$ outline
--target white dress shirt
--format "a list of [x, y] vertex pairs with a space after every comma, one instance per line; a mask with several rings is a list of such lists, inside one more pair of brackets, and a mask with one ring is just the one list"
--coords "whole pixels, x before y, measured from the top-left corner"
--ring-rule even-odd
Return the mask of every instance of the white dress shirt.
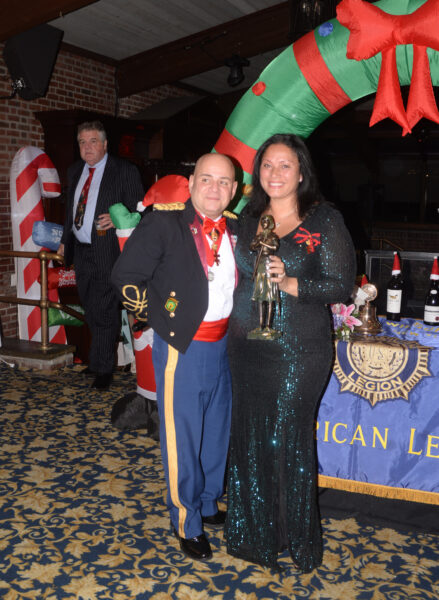
[[83, 170], [75, 191], [73, 210], [73, 222], [72, 231], [79, 242], [84, 243], [91, 243], [91, 235], [94, 224], [94, 219], [97, 200], [101, 182], [108, 156], [107, 154], [91, 168], [95, 168], [89, 189], [84, 217], [83, 224], [79, 230], [75, 227], [74, 220], [76, 214], [76, 210], [81, 192], [86, 181], [89, 175], [89, 165], [85, 163]]
[[[229, 317], [233, 307], [233, 296], [235, 285], [236, 270], [234, 254], [227, 231], [225, 231], [222, 237], [221, 245], [218, 251], [219, 257], [219, 266], [214, 262], [213, 266], [208, 267], [208, 273], [212, 273], [213, 279], [208, 281], [209, 304], [204, 320], [210, 322], [215, 321]], [[205, 235], [211, 248], [213, 242], [209, 235]]]

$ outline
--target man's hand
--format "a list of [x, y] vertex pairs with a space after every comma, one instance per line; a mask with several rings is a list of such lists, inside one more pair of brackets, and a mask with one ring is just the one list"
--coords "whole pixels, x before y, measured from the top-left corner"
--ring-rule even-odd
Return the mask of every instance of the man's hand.
[[64, 244], [61, 243], [58, 248], [56, 252], [59, 255], [64, 256]]
[[111, 217], [109, 213], [104, 213], [100, 215], [97, 218], [101, 227], [101, 229], [107, 230], [111, 228], [114, 228], [114, 225], [111, 219]]

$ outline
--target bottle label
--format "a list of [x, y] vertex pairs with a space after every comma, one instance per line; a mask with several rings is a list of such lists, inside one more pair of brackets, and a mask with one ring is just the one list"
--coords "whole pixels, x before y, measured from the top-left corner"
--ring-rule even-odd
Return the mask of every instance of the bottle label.
[[439, 306], [425, 306], [424, 315], [424, 321], [431, 323], [439, 324]]
[[402, 290], [391, 290], [387, 289], [387, 313], [400, 313], [401, 309]]

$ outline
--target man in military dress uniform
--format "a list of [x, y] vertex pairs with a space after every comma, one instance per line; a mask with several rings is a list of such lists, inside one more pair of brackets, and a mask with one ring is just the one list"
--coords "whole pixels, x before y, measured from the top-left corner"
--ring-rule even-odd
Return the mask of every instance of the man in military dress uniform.
[[226, 348], [226, 333], [237, 275], [233, 252], [235, 238], [236, 216], [225, 211], [237, 188], [233, 164], [225, 155], [207, 154], [199, 159], [189, 180], [190, 199], [186, 203], [155, 205], [155, 210], [144, 217], [127, 242], [113, 269], [112, 280], [126, 309], [141, 323], [149, 324], [154, 330], [153, 357], [160, 422], [160, 440], [168, 493], [167, 501], [174, 530], [183, 551], [191, 558], [201, 560], [211, 557], [211, 550], [202, 525], [222, 526], [226, 514], [218, 509], [217, 501], [223, 495], [224, 475], [229, 439], [231, 404], [231, 385]]

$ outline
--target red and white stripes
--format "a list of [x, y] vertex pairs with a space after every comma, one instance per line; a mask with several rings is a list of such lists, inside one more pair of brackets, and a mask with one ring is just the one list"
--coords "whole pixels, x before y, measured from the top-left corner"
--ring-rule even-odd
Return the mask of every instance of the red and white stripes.
[[[42, 197], [56, 197], [60, 195], [61, 189], [58, 173], [49, 157], [41, 149], [31, 146], [27, 146], [20, 149], [16, 154], [12, 162], [10, 172], [10, 191], [13, 240], [13, 249], [22, 251], [37, 252], [42, 249], [32, 241], [32, 230], [34, 222], [44, 220], [44, 213]], [[39, 259], [18, 258], [16, 262], [17, 288], [17, 296], [22, 298], [35, 299], [40, 299], [40, 286], [38, 279], [40, 272]], [[36, 307], [18, 305], [19, 338], [37, 341], [41, 341], [41, 324], [40, 309]], [[66, 343], [64, 328], [57, 326], [49, 329], [49, 340], [53, 343]], [[50, 297], [54, 302], [58, 300], [58, 290], [51, 290]]]

